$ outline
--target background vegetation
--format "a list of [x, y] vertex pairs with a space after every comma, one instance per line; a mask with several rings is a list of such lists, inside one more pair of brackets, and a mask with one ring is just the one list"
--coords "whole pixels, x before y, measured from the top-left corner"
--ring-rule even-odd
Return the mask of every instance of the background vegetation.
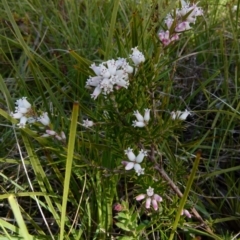
[[[240, 239], [240, 157], [239, 150], [240, 130], [239, 89], [240, 79], [240, 39], [239, 1], [217, 1], [201, 0], [198, 5], [204, 9], [204, 17], [199, 17], [192, 30], [183, 33], [179, 41], [164, 49], [156, 35], [164, 26], [163, 20], [171, 10], [180, 6], [177, 1], [154, 0], [150, 1], [116, 0], [109, 1], [97, 0], [29, 0], [13, 1], [1, 0], [0, 5], [0, 63], [0, 198], [0, 239], [202, 239]], [[96, 100], [90, 99], [91, 90], [85, 88], [86, 79], [94, 74], [89, 67], [93, 62], [97, 63], [119, 57], [127, 58], [134, 46], [144, 53], [146, 60], [132, 79], [128, 89], [122, 89], [109, 98], [100, 97]], [[37, 123], [20, 130], [16, 125], [17, 121], [9, 116], [14, 109], [14, 102], [24, 95], [35, 109], [48, 112], [51, 122], [51, 128], [58, 132], [63, 131], [67, 137], [66, 142], [42, 137], [43, 129]], [[132, 171], [125, 171], [121, 163], [126, 157], [123, 151], [130, 146], [136, 154], [142, 147], [150, 152], [144, 161], [145, 175], [138, 177]], [[146, 209], [143, 203], [135, 200], [136, 195], [145, 192], [150, 185], [163, 199], [158, 211]], [[144, 108], [151, 108], [151, 121], [146, 129], [132, 128], [133, 111], [138, 110], [142, 112]], [[189, 109], [192, 114], [186, 121], [172, 121], [171, 111]], [[82, 121], [87, 118], [93, 120], [95, 124], [93, 128], [84, 128]], [[194, 215], [189, 219], [179, 215], [183, 206]]]

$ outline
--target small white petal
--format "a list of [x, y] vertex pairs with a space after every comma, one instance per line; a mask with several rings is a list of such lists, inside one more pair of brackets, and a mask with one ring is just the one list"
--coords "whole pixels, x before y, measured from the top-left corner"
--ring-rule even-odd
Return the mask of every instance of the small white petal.
[[116, 84], [117, 85], [121, 87], [123, 87], [127, 89], [129, 85], [129, 82], [122, 79], [121, 79], [117, 81]]
[[102, 79], [102, 77], [100, 76], [96, 76], [94, 77], [89, 77], [91, 78], [87, 79], [86, 86], [92, 86], [97, 87], [101, 81]]
[[100, 75], [100, 68], [98, 65], [97, 67], [95, 63], [93, 63], [90, 67], [94, 72], [96, 75]]
[[42, 123], [42, 124], [46, 126], [50, 124], [50, 120], [48, 116], [48, 114], [49, 113], [45, 112], [38, 118], [38, 121]]
[[135, 165], [134, 162], [127, 162], [127, 165], [125, 166], [125, 170], [131, 170], [134, 166]]
[[52, 136], [56, 135], [56, 132], [52, 130], [46, 130], [46, 133]]
[[146, 169], [142, 168], [140, 170], [139, 168], [136, 172], [138, 176], [143, 175], [144, 175], [144, 170]]
[[154, 195], [154, 189], [150, 187], [147, 189], [147, 194], [150, 198], [151, 197]]
[[24, 128], [25, 126], [27, 121], [27, 117], [23, 116], [22, 116], [19, 123], [17, 124], [19, 127], [20, 128]]
[[94, 124], [94, 122], [90, 120], [86, 119], [87, 120], [83, 120], [83, 126], [89, 128], [87, 127], [92, 127]]
[[139, 152], [138, 156], [136, 158], [136, 162], [141, 163], [143, 160], [145, 155], [146, 157], [147, 155], [147, 151], [144, 151], [142, 148]]
[[132, 54], [129, 55], [129, 56], [132, 60], [134, 62], [135, 66], [137, 66], [141, 63], [145, 61], [145, 57], [144, 56], [137, 48], [137, 47], [130, 49], [132, 50]]
[[28, 112], [29, 109], [24, 107], [19, 107], [17, 108], [18, 112], [19, 112], [24, 114]]
[[62, 130], [61, 133], [61, 137], [64, 141], [66, 138], [66, 136], [64, 132]]
[[140, 164], [136, 163], [134, 165], [134, 169], [137, 174], [140, 170], [141, 173], [141, 169], [142, 169]]
[[128, 150], [124, 150], [125, 153], [130, 161], [135, 161], [135, 159], [136, 157], [131, 148], [126, 149]]
[[107, 63], [109, 73], [112, 75], [115, 75], [117, 68], [115, 61], [116, 60], [109, 60], [105, 63]]
[[9, 114], [14, 118], [17, 119], [19, 119], [24, 115], [22, 113], [18, 112], [14, 113]]
[[146, 122], [148, 122], [150, 119], [150, 109], [145, 109], [144, 120]]
[[143, 116], [140, 114], [138, 110], [136, 110], [135, 112], [134, 110], [133, 116], [134, 114], [139, 122], [143, 122], [144, 120]]
[[104, 77], [102, 78], [109, 78], [111, 75], [108, 69], [109, 68], [107, 68], [102, 64], [98, 65], [100, 66], [100, 75]]
[[91, 98], [93, 98], [95, 100], [101, 92], [102, 90], [99, 84], [94, 90], [95, 91], [91, 94]]
[[134, 119], [132, 126], [136, 127], [140, 127], [141, 128], [145, 126], [146, 124], [143, 122], [138, 122], [135, 120]]
[[56, 133], [55, 138], [60, 141], [63, 139], [57, 134]]
[[44, 134], [40, 137], [49, 137], [51, 135], [47, 134]]
[[22, 103], [24, 107], [29, 109], [30, 107], [31, 109], [31, 105], [26, 99], [26, 97], [23, 97], [22, 99]]
[[124, 70], [128, 73], [130, 74], [133, 73], [133, 69], [134, 71], [133, 67], [132, 67], [129, 65], [128, 65], [124, 67]]
[[174, 120], [179, 118], [182, 113], [181, 111], [172, 111], [171, 114], [171, 118]]
[[182, 113], [179, 118], [181, 120], [186, 120], [186, 118], [189, 117], [187, 116], [192, 114], [187, 110], [186, 110], [183, 112]]

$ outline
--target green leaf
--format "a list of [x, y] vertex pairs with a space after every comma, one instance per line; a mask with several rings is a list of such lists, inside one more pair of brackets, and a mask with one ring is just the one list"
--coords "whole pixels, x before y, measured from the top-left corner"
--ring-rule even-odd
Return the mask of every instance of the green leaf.
[[121, 230], [122, 229], [126, 231], [131, 231], [131, 229], [129, 229], [129, 227], [125, 224], [118, 222], [116, 224], [117, 228], [118, 226]]

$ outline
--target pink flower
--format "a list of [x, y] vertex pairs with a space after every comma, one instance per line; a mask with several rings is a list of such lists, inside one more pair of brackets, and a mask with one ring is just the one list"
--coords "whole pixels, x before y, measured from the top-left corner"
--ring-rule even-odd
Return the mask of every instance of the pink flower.
[[154, 194], [154, 189], [150, 187], [146, 190], [147, 194], [141, 194], [136, 197], [136, 200], [139, 201], [140, 201], [146, 198], [145, 206], [148, 210], [152, 204], [153, 209], [156, 211], [158, 210], [158, 203], [161, 202], [162, 202], [162, 197], [160, 195], [156, 194]]
[[170, 36], [170, 34], [169, 30], [165, 31], [160, 31], [158, 35], [160, 40], [164, 46], [167, 46], [172, 42], [179, 40], [179, 33], [175, 33]]
[[192, 216], [189, 212], [188, 210], [184, 209], [183, 209], [181, 213], [181, 215], [185, 215], [187, 218], [191, 218]]
[[180, 23], [176, 26], [175, 31], [177, 32], [181, 32], [186, 31], [190, 29], [191, 29], [190, 23], [187, 21], [185, 21]]

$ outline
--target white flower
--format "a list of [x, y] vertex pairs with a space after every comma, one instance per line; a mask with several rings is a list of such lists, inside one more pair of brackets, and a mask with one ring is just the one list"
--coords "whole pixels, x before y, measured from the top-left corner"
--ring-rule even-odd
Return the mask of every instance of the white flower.
[[46, 130], [46, 133], [51, 136], [55, 136], [57, 133], [53, 130]]
[[31, 116], [29, 116], [29, 112], [31, 112], [31, 104], [27, 101], [26, 97], [23, 97], [15, 101], [16, 108], [15, 106], [15, 112], [10, 114], [13, 118], [18, 119], [19, 119], [19, 123], [17, 124], [19, 127], [20, 128], [24, 128], [27, 122], [33, 122], [36, 120]]
[[158, 202], [162, 202], [162, 197], [160, 195], [156, 194], [154, 194], [154, 189], [150, 187], [146, 190], [147, 194], [141, 194], [136, 197], [136, 200], [139, 201], [140, 201], [146, 198], [146, 201], [145, 206], [148, 210], [152, 204], [152, 207], [153, 205], [154, 210], [158, 210]]
[[22, 98], [17, 100], [15, 104], [18, 106], [16, 107], [30, 109], [31, 108], [31, 104], [25, 99], [28, 97], [22, 97]]
[[133, 67], [131, 67], [127, 61], [123, 58], [120, 58], [116, 60], [112, 59], [102, 63], [97, 66], [95, 65], [97, 64], [93, 64], [89, 67], [95, 72], [96, 76], [90, 77], [87, 80], [85, 88], [86, 87], [87, 88], [92, 87], [96, 87], [91, 95], [91, 97], [95, 100], [101, 93], [105, 95], [106, 95], [121, 87], [128, 88], [129, 84], [128, 75], [132, 73], [133, 71]]
[[133, 152], [131, 148], [126, 149], [128, 150], [124, 150], [125, 153], [130, 161], [134, 161], [136, 157]]
[[174, 20], [170, 14], [168, 14], [164, 22], [166, 23], [168, 30], [171, 28], [172, 24], [174, 21]]
[[62, 139], [62, 140], [66, 140], [66, 136], [64, 132], [62, 130], [60, 134]]
[[132, 54], [129, 55], [129, 56], [132, 60], [134, 62], [135, 66], [137, 66], [141, 63], [145, 61], [145, 57], [144, 57], [143, 53], [138, 50], [138, 47], [133, 48], [130, 50], [132, 50]]
[[61, 141], [65, 141], [66, 140], [66, 136], [64, 132], [62, 130], [60, 134], [60, 135], [56, 132], [53, 130], [51, 130], [47, 129], [45, 134], [42, 135], [42, 137], [47, 137], [54, 136], [57, 140]]
[[136, 171], [136, 172], [138, 176], [143, 175], [144, 175], [144, 170], [146, 169], [142, 168]]
[[45, 112], [38, 118], [38, 121], [42, 123], [43, 125], [48, 126], [50, 122], [50, 120], [48, 116], [48, 114], [49, 113]]
[[20, 118], [20, 122], [17, 124], [19, 127], [20, 128], [25, 128], [26, 123], [28, 119], [26, 118], [28, 117], [23, 116]]
[[190, 115], [192, 114], [186, 109], [184, 112], [177, 110], [179, 111], [172, 111], [171, 113], [171, 117], [173, 120], [178, 119], [182, 120], [186, 120], [186, 118]]
[[150, 109], [144, 109], [145, 112], [144, 117], [144, 121], [147, 122], [150, 120]]
[[94, 124], [94, 122], [90, 120], [86, 119], [87, 120], [83, 120], [83, 124], [82, 125], [87, 128], [90, 127], [92, 127]]
[[141, 115], [138, 110], [134, 111], [133, 115], [135, 115], [137, 119], [138, 120], [134, 120], [132, 125], [135, 127], [143, 127], [147, 125], [150, 119], [150, 109], [146, 109], [144, 110], [145, 112], [144, 116]]
[[93, 90], [95, 91], [91, 94], [91, 98], [93, 98], [95, 100], [102, 91], [101, 86], [99, 85]]
[[147, 156], [147, 151], [144, 151], [142, 148], [139, 152], [138, 156], [136, 158], [136, 162], [141, 163], [143, 160], [144, 156]]
[[134, 169], [138, 176], [142, 174], [144, 174], [144, 169], [140, 167], [142, 166], [140, 164], [143, 160], [145, 155], [146, 157], [148, 152], [141, 149], [139, 152], [138, 156], [136, 157], [131, 148], [128, 148], [128, 149], [124, 151], [127, 156], [129, 160], [130, 161], [124, 161], [121, 163], [125, 165], [125, 170], [130, 170], [134, 168]]
[[15, 119], [19, 119], [24, 115], [20, 112], [17, 112], [13, 113], [12, 111], [11, 116]]

